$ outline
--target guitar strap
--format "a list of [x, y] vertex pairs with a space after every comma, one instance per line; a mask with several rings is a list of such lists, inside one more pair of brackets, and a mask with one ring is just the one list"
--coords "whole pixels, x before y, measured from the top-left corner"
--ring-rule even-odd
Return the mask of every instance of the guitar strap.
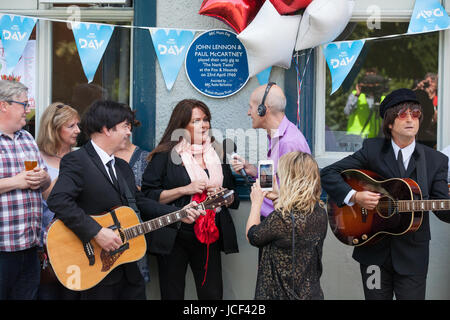
[[125, 196], [127, 200], [129, 206], [134, 210], [138, 217], [140, 222], [142, 223], [140, 212], [137, 206], [135, 197], [132, 194], [127, 183], [120, 173], [119, 174], [119, 170], [117, 170], [117, 174], [120, 186], [121, 185], [122, 185], [125, 192]]
[[[135, 198], [132, 194], [125, 180], [122, 176], [120, 172], [120, 170], [116, 170], [116, 174], [118, 181], [119, 185], [119, 189], [122, 190], [121, 187], [122, 185], [125, 192], [125, 196], [127, 200], [129, 206], [134, 210], [138, 217], [141, 223], [142, 221], [140, 213], [140, 212], [137, 207]], [[88, 159], [90, 159], [95, 166], [94, 160], [89, 156], [89, 155], [86, 150], [87, 149], [82, 148], [86, 154]]]
[[416, 144], [416, 149], [419, 155], [419, 161], [416, 161], [416, 165], [417, 179], [419, 185], [422, 193], [422, 199], [425, 200], [429, 198], [428, 188], [428, 184], [426, 167], [426, 163], [425, 153], [423, 148], [421, 144]]

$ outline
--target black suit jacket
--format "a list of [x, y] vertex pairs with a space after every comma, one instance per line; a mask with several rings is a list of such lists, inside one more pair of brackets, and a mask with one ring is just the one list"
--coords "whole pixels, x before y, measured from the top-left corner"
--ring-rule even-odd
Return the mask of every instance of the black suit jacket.
[[[59, 219], [79, 237], [81, 241], [85, 242], [89, 241], [100, 231], [101, 227], [96, 221], [89, 216], [109, 212], [112, 208], [129, 204], [124, 192], [125, 188], [122, 183], [125, 181], [136, 200], [141, 216], [144, 221], [175, 211], [175, 207], [160, 204], [156, 201], [146, 198], [136, 187], [134, 175], [127, 162], [116, 157], [115, 164], [115, 169], [119, 182], [119, 190], [113, 185], [100, 158], [91, 143], [89, 142], [78, 150], [68, 154], [61, 160], [59, 177], [47, 201], [49, 208], [55, 213], [55, 217]], [[105, 284], [117, 283], [125, 272], [128, 279], [132, 282], [138, 282], [142, 278], [135, 262], [116, 268], [100, 283]]]
[[[358, 247], [354, 248], [353, 257], [359, 262], [366, 265], [382, 265], [386, 258], [391, 255], [394, 268], [399, 274], [426, 274], [428, 268], [430, 232], [428, 212], [425, 212], [421, 226], [417, 231], [399, 236], [387, 236], [376, 244]], [[345, 169], [365, 169], [373, 171], [385, 179], [399, 177], [400, 175], [391, 141], [383, 138], [366, 139], [361, 149], [349, 156], [321, 170], [322, 186], [331, 198], [340, 206], [344, 206], [344, 200], [351, 188], [342, 178], [340, 174]], [[447, 171], [448, 167], [448, 157], [441, 153], [426, 146], [416, 143], [416, 147], [410, 160], [405, 176], [411, 178], [419, 184], [424, 199], [448, 199]], [[444, 211], [434, 212], [440, 220], [450, 223], [450, 212]]]
[[[177, 159], [176, 164], [172, 160], [172, 156], [179, 157], [177, 153], [166, 152], [162, 152], [154, 155], [152, 159], [147, 166], [142, 178], [142, 191], [146, 196], [159, 202], [160, 195], [164, 190], [168, 190], [187, 185], [191, 183], [190, 178], [185, 168], [181, 163], [181, 158]], [[229, 207], [223, 206], [220, 212], [216, 214], [216, 224], [219, 230], [220, 237], [218, 241], [221, 249], [225, 254], [238, 252], [238, 246], [235, 228], [229, 209], [238, 209], [240, 201], [236, 191], [235, 182], [230, 168], [228, 164], [222, 164], [223, 181], [222, 186], [230, 190], [234, 190], [234, 201]], [[170, 254], [175, 243], [176, 237], [180, 229], [192, 231], [194, 224], [187, 224], [180, 222], [155, 231], [150, 234], [150, 242], [149, 251], [154, 254], [158, 254], [165, 255]], [[191, 196], [185, 195], [175, 200], [171, 204], [179, 208], [188, 204], [191, 200]]]

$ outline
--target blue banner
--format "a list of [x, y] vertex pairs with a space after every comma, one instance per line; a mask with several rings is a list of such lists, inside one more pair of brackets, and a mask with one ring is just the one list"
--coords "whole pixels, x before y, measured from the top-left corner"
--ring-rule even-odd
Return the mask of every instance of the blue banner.
[[330, 43], [323, 46], [324, 50], [324, 54], [331, 74], [332, 82], [332, 94], [339, 88], [345, 79], [355, 63], [360, 53], [364, 46], [365, 40], [357, 40], [355, 41], [345, 41]]
[[408, 29], [408, 33], [413, 33], [434, 31], [438, 30], [447, 29], [450, 25], [450, 19], [444, 8], [441, 5], [439, 0], [416, 0], [415, 5]]
[[258, 80], [261, 86], [262, 85], [267, 84], [269, 81], [271, 70], [272, 67], [268, 67], [268, 68], [262, 71], [256, 75]]
[[7, 71], [8, 75], [12, 73], [22, 55], [29, 38], [37, 20], [36, 18], [31, 18], [6, 14], [2, 16], [0, 22], [1, 38], [4, 49]]
[[186, 52], [194, 37], [195, 33], [194, 31], [179, 30], [171, 29], [151, 29], [150, 32], [152, 40], [158, 59], [166, 85], [167, 89], [171, 90], [185, 58]]
[[114, 25], [107, 25], [91, 23], [72, 23], [72, 29], [80, 58], [84, 71], [89, 83], [92, 82], [99, 64], [106, 49], [114, 29]]

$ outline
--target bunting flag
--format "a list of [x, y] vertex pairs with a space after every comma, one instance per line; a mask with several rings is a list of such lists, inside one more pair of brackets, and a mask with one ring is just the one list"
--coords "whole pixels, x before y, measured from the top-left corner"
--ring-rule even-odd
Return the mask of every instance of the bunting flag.
[[269, 81], [271, 70], [272, 67], [269, 67], [267, 68], [256, 75], [258, 80], [261, 86], [262, 85], [267, 84]]
[[450, 26], [450, 19], [444, 8], [441, 5], [439, 0], [416, 0], [413, 12], [408, 29], [408, 33], [417, 33], [434, 31], [446, 29]]
[[89, 83], [92, 82], [100, 62], [109, 42], [115, 27], [111, 25], [88, 23], [84, 23], [78, 22], [76, 23], [72, 23], [72, 29], [83, 69], [87, 78]]
[[194, 38], [195, 32], [193, 31], [170, 29], [150, 29], [151, 38], [155, 49], [167, 89], [170, 91], [177, 77], [186, 55], [187, 50]]
[[[168, 29], [137, 26], [103, 24], [74, 22], [67, 20], [30, 17], [5, 13], [0, 13], [0, 34], [4, 49], [3, 76], [12, 76], [15, 67], [23, 54], [23, 50], [38, 19], [48, 21], [66, 23], [72, 23], [72, 28], [81, 62], [88, 81], [92, 82], [96, 71], [113, 32], [115, 27], [149, 30], [167, 87], [170, 91], [174, 83], [188, 48], [196, 32], [205, 31], [196, 29]], [[333, 83], [332, 94], [341, 86], [348, 86], [352, 81], [353, 74], [348, 75], [354, 66], [356, 58], [365, 56], [365, 51], [361, 52], [365, 43], [376, 39], [390, 39], [416, 33], [434, 32], [440, 30], [450, 29], [450, 19], [439, 0], [416, 0], [407, 33], [368, 38], [353, 41], [331, 42], [322, 46], [326, 55], [328, 66], [332, 76]], [[262, 84], [267, 83], [272, 68], [268, 68], [258, 73], [258, 81]], [[255, 55], [265, 50], [255, 50]], [[347, 77], [347, 81], [343, 82]]]
[[36, 23], [37, 19], [26, 17], [6, 14], [1, 17], [0, 23], [1, 37], [4, 50], [6, 65], [6, 73], [11, 75], [19, 60], [22, 55], [29, 38]]
[[356, 40], [354, 41], [348, 41], [334, 42], [327, 44], [323, 46], [323, 51], [331, 74], [332, 82], [332, 89], [331, 94], [333, 94], [341, 85], [345, 79], [355, 63], [360, 53], [364, 46], [365, 40]]

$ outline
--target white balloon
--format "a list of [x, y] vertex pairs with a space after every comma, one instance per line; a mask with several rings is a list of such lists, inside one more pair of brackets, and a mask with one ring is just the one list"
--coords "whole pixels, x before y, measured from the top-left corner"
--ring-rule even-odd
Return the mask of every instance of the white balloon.
[[351, 17], [355, 3], [351, 0], [314, 0], [306, 9], [302, 20], [299, 29], [295, 47], [296, 51], [314, 47], [334, 40], [345, 28]]
[[242, 42], [246, 49], [247, 53], [249, 69], [249, 76], [251, 77], [271, 66], [279, 66], [285, 68], [290, 67], [296, 37], [300, 23], [301, 15], [288, 16], [280, 15], [270, 1], [266, 1], [254, 19], [237, 37]]

